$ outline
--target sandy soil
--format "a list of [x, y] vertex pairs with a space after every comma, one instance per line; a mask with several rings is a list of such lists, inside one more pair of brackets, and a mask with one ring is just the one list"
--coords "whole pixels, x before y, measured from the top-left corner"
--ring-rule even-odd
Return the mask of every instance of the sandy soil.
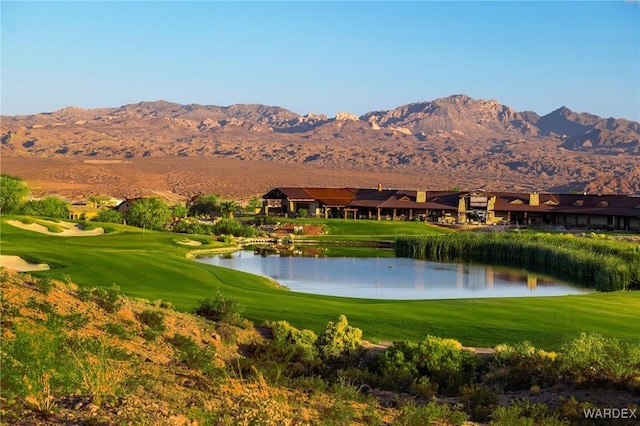
[[187, 239], [188, 240], [183, 240], [177, 241], [179, 244], [189, 246], [201, 246], [202, 244], [201, 242]]
[[0, 266], [12, 270], [20, 272], [41, 271], [50, 269], [48, 264], [38, 264], [30, 263], [18, 256], [8, 255], [0, 255]]
[[8, 220], [7, 224], [23, 229], [54, 236], [68, 237], [77, 236], [95, 236], [104, 234], [104, 228], [96, 228], [92, 230], [84, 231], [80, 224], [71, 223], [62, 221], [57, 223], [55, 222], [41, 221], [49, 223], [52, 225], [57, 225], [63, 228], [62, 232], [50, 232], [47, 227], [37, 223], [25, 224], [16, 220]]

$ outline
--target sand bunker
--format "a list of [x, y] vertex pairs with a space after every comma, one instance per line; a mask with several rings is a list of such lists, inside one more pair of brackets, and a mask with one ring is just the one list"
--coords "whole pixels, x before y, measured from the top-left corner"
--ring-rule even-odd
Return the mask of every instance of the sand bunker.
[[50, 269], [48, 264], [38, 264], [30, 263], [18, 256], [10, 255], [0, 255], [0, 266], [3, 267], [20, 272], [41, 271]]
[[194, 246], [198, 246], [202, 245], [202, 243], [198, 241], [190, 240], [186, 239], [188, 240], [180, 240], [176, 242], [182, 245]]
[[49, 235], [65, 237], [80, 236], [95, 236], [104, 234], [104, 228], [94, 228], [96, 229], [86, 231], [82, 229], [82, 225], [63, 221], [55, 222], [40, 220], [40, 222], [49, 224], [53, 226], [58, 226], [62, 228], [62, 232], [50, 232], [48, 228], [38, 223], [25, 224], [17, 220], [7, 220], [8, 224], [22, 229], [29, 230]]

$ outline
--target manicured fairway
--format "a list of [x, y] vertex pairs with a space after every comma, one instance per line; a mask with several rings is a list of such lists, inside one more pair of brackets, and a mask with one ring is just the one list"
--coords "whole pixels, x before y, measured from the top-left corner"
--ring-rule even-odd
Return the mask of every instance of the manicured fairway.
[[[540, 348], [555, 349], [584, 330], [640, 342], [640, 292], [608, 293], [546, 298], [478, 299], [427, 301], [389, 301], [339, 298], [302, 294], [279, 289], [266, 279], [235, 271], [195, 262], [184, 258], [189, 248], [176, 243], [188, 235], [154, 232], [123, 226], [112, 226], [116, 231], [102, 236], [86, 237], [66, 237], [50, 236], [16, 228], [6, 223], [7, 218], [3, 216], [0, 239], [3, 254], [19, 255], [31, 261], [51, 264], [52, 270], [33, 275], [50, 275], [56, 279], [70, 280], [84, 286], [109, 286], [116, 282], [126, 294], [151, 300], [160, 299], [171, 301], [180, 310], [190, 310], [199, 299], [212, 296], [218, 287], [227, 296], [239, 299], [246, 308], [244, 316], [257, 323], [267, 320], [288, 320], [293, 326], [320, 331], [329, 320], [335, 320], [339, 314], [345, 314], [351, 324], [364, 330], [364, 339], [389, 341], [396, 340], [418, 340], [428, 334], [459, 339], [464, 345], [493, 346], [499, 343], [528, 340]], [[196, 249], [222, 247], [222, 243], [204, 238], [211, 243]]]
[[301, 236], [296, 238], [304, 239], [308, 238], [316, 240], [333, 241], [331, 240], [348, 241], [372, 240], [379, 241], [392, 241], [399, 235], [425, 235], [444, 234], [452, 231], [430, 225], [417, 221], [385, 221], [363, 220], [355, 220], [351, 219], [346, 221], [338, 219], [283, 219], [282, 222], [301, 224], [312, 224], [323, 225], [327, 234], [318, 236]]

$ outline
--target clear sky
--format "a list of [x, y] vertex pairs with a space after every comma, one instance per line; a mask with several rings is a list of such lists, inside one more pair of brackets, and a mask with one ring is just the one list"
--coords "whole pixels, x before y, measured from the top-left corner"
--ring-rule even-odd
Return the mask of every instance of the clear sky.
[[563, 106], [579, 112], [640, 121], [640, 3], [634, 2], [202, 2], [2, 2], [1, 114], [11, 115], [53, 111], [69, 105], [85, 108], [109, 107], [154, 100], [224, 106], [242, 102], [280, 106], [301, 114], [309, 112], [333, 116], [341, 110], [357, 114], [458, 94], [497, 101], [518, 111], [531, 110], [543, 115]]

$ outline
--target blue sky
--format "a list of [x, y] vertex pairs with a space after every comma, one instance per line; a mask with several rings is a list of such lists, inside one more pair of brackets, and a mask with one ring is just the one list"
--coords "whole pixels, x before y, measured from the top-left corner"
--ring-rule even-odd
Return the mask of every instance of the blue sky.
[[158, 100], [223, 106], [238, 103], [257, 103], [280, 106], [301, 114], [310, 112], [332, 116], [341, 110], [357, 114], [463, 93], [475, 98], [494, 99], [519, 111], [531, 110], [544, 115], [562, 106], [607, 117], [640, 120], [640, 5], [636, 2], [202, 2], [14, 2], [1, 1], [2, 22], [1, 113], [6, 115], [27, 114], [57, 110], [68, 105], [85, 108], [114, 107], [134, 102]]

